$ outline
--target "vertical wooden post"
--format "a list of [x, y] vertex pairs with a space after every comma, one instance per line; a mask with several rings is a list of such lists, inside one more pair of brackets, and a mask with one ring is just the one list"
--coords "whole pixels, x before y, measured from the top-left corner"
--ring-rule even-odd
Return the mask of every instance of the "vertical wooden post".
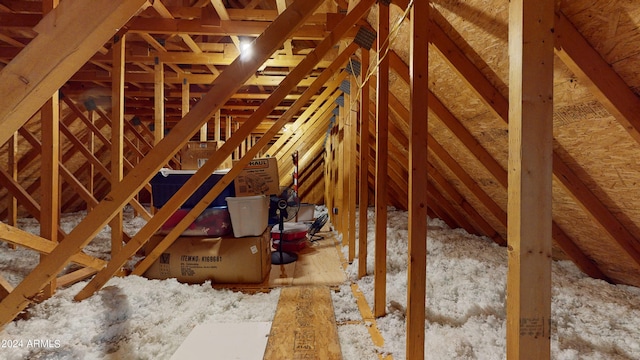
[[512, 0], [509, 5], [509, 146], [508, 177], [508, 250], [507, 299], [507, 359], [550, 359], [550, 347], [552, 218], [553, 65], [554, 57], [554, 0]]
[[424, 25], [429, 23], [429, 0], [415, 2], [411, 10], [410, 68], [411, 103], [409, 145], [409, 151], [408, 218], [408, 247], [409, 259], [408, 264], [407, 309], [407, 326], [406, 351], [408, 359], [424, 359], [426, 288], [427, 220], [428, 192], [424, 190], [428, 180], [427, 168], [428, 158], [427, 142], [428, 122], [428, 65], [429, 27]]
[[214, 140], [218, 142], [218, 144], [221, 140], [221, 113], [219, 109], [215, 114], [214, 119]]
[[349, 196], [347, 186], [349, 176], [347, 162], [350, 155], [346, 153], [348, 146], [348, 131], [346, 128], [348, 116], [348, 108], [349, 94], [343, 93], [341, 98], [343, 106], [339, 106], [339, 121], [340, 127], [338, 133], [339, 148], [338, 153], [339, 158], [338, 171], [338, 190], [339, 194], [338, 209], [338, 221], [339, 227], [338, 231], [342, 234], [342, 243], [345, 247], [348, 243], [348, 235], [347, 231], [348, 221], [348, 209], [347, 205]]
[[[8, 170], [13, 180], [17, 181], [18, 177], [18, 163], [17, 159], [18, 149], [18, 132], [15, 132], [13, 136], [9, 139], [8, 144], [8, 149], [7, 153], [8, 159]], [[18, 214], [18, 205], [17, 198], [15, 197], [9, 192], [7, 197], [8, 199], [7, 210], [8, 208], [8, 224], [14, 226], [17, 224]], [[11, 244], [10, 245], [11, 248], [15, 248], [15, 245]]]
[[[244, 142], [241, 142], [238, 146], [235, 151], [235, 159], [240, 159], [243, 153], [242, 152], [242, 148], [244, 144]], [[240, 129], [240, 125], [239, 121], [235, 121], [234, 124], [234, 132], [238, 131], [239, 127]]]
[[[125, 49], [126, 39], [124, 34], [121, 36], [115, 35], [112, 50], [113, 57], [112, 78], [112, 103], [111, 126], [111, 184], [113, 188], [119, 184], [123, 178], [124, 136], [124, 84], [125, 62]], [[113, 256], [119, 252], [123, 245], [123, 214], [121, 210], [112, 219], [109, 223], [111, 230], [111, 255]]]
[[157, 57], [154, 69], [154, 109], [154, 145], [157, 145], [164, 137], [164, 114], [165, 116], [164, 107], [164, 65]]
[[377, 84], [376, 147], [375, 202], [375, 263], [374, 280], [375, 284], [374, 293], [374, 315], [380, 317], [386, 314], [386, 289], [387, 225], [387, 205], [388, 137], [389, 69], [389, 59], [384, 55], [388, 47], [387, 39], [389, 35], [389, 7], [378, 1], [378, 31], [377, 38], [378, 57]]
[[349, 130], [349, 148], [347, 149], [348, 161], [349, 175], [348, 192], [349, 196], [348, 207], [348, 233], [349, 253], [348, 251], [349, 262], [352, 262], [356, 254], [356, 213], [357, 191], [357, 168], [356, 164], [357, 160], [357, 129], [359, 105], [358, 96], [358, 87], [355, 78], [356, 74], [352, 74], [349, 78], [350, 94], [349, 103], [344, 105], [348, 110], [347, 126]]
[[359, 203], [358, 258], [358, 277], [360, 278], [366, 275], [367, 262], [368, 224], [369, 186], [368, 176], [369, 172], [369, 132], [370, 112], [369, 105], [370, 89], [367, 77], [369, 70], [370, 54], [368, 49], [361, 48], [361, 76], [360, 103], [360, 148]]
[[[94, 181], [95, 171], [95, 166], [93, 162], [89, 162], [88, 171], [87, 190], [92, 196], [95, 192], [95, 185]], [[93, 131], [90, 131], [88, 135], [87, 142], [88, 142], [87, 146], [91, 154], [95, 154], [95, 135]], [[88, 112], [88, 118], [91, 123], [95, 125], [95, 112], [92, 110]], [[88, 210], [91, 210], [93, 208], [93, 204], [87, 203]]]
[[[40, 217], [40, 236], [54, 242], [58, 242], [58, 237], [60, 197], [59, 168], [60, 150], [59, 127], [60, 117], [59, 92], [55, 91], [52, 96], [44, 105], [41, 109], [41, 132], [42, 140], [41, 163], [41, 183], [42, 197], [40, 206], [41, 210]], [[56, 288], [56, 278], [53, 278], [50, 282], [43, 287], [43, 293], [46, 298], [52, 296]], [[58, 0], [46, 0], [42, 2], [44, 15], [53, 10], [58, 4]], [[41, 255], [40, 258], [43, 259], [47, 256]]]
[[[58, 92], [56, 92], [52, 98], [41, 108], [42, 140], [41, 169], [41, 187], [42, 191], [40, 225], [40, 236], [55, 242], [58, 242], [59, 213], [60, 209], [59, 188], [60, 190], [59, 175], [59, 158], [60, 154], [59, 143], [59, 120], [60, 122]], [[56, 283], [55, 278], [44, 288], [44, 293], [45, 297], [50, 297], [55, 291]], [[41, 255], [42, 258], [47, 256]]]
[[[247, 138], [245, 138], [241, 143], [240, 147], [239, 154], [238, 158], [243, 157], [245, 153], [246, 155], [247, 149]], [[236, 130], [240, 128], [241, 124], [238, 122], [235, 124], [237, 125], [237, 129]]]

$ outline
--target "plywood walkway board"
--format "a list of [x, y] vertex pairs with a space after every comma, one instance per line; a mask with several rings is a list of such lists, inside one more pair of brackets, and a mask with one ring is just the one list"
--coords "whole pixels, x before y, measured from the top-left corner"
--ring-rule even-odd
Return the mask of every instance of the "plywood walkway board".
[[342, 270], [340, 258], [336, 246], [336, 239], [332, 236], [325, 239], [313, 242], [310, 246], [300, 251], [300, 256], [295, 268], [292, 281], [292, 285], [317, 285], [338, 286], [342, 284], [346, 281], [346, 275]]
[[342, 358], [335, 317], [330, 291], [329, 287], [315, 286], [297, 286], [282, 289], [278, 306], [269, 337], [264, 358], [266, 360], [297, 359], [311, 359], [338, 360]]
[[[3, 106], [0, 110], [0, 123], [5, 131], [0, 134], [0, 144], [4, 144], [69, 78], [115, 34], [143, 5], [147, 0], [98, 0], [89, 2], [81, 1], [64, 2], [46, 15], [34, 29], [38, 34], [0, 73], [0, 96], [3, 100]], [[86, 29], [80, 32], [76, 29]], [[57, 46], [50, 46], [53, 42]]]

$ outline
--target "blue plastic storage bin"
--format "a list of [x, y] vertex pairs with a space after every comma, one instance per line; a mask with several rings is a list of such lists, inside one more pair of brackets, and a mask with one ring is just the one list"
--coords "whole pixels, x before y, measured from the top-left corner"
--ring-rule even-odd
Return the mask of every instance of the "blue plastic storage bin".
[[[152, 189], [153, 206], [160, 209], [186, 182], [197, 170], [177, 170], [161, 169], [150, 181]], [[196, 190], [192, 196], [187, 199], [181, 208], [193, 208], [226, 173], [228, 171], [216, 171]], [[235, 189], [232, 181], [216, 198], [208, 207], [227, 206], [226, 197], [231, 197], [235, 196]]]

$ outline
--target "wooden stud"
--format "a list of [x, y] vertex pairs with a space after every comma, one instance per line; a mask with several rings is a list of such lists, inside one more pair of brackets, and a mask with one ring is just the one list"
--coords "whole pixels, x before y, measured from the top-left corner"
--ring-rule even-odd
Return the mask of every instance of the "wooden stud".
[[360, 151], [359, 158], [360, 162], [359, 185], [359, 215], [358, 246], [358, 277], [361, 278], [367, 274], [367, 260], [368, 228], [369, 187], [369, 146], [370, 116], [370, 86], [369, 81], [366, 77], [369, 71], [370, 52], [365, 49], [361, 49], [361, 63], [360, 114]]
[[348, 250], [349, 262], [353, 262], [356, 255], [356, 215], [357, 191], [357, 130], [359, 105], [358, 94], [358, 88], [354, 75], [349, 76], [350, 91], [349, 102], [344, 105], [349, 110], [348, 115], [348, 121], [347, 128], [348, 132], [349, 144], [347, 151], [349, 172], [348, 189], [349, 198], [347, 210], [348, 216], [348, 242], [349, 248]]
[[507, 317], [507, 359], [550, 359], [552, 227], [553, 82], [554, 1], [513, 0], [509, 5], [509, 118], [508, 207], [509, 221], [508, 230]]
[[[114, 43], [112, 47], [113, 64], [112, 71], [112, 91], [111, 136], [111, 169], [110, 180], [112, 187], [119, 183], [122, 179], [123, 173], [124, 146], [123, 142], [124, 134], [124, 93], [125, 53], [126, 35], [122, 35], [114, 37]], [[111, 257], [121, 250], [123, 241], [123, 212], [119, 210], [109, 223], [111, 230]]]
[[[18, 163], [17, 159], [18, 151], [18, 133], [16, 132], [10, 139], [8, 142], [7, 157], [8, 155], [8, 168], [7, 170], [11, 177], [13, 181], [18, 182]], [[8, 192], [7, 217], [7, 221], [9, 225], [16, 225], [18, 218], [18, 205], [17, 198], [10, 193], [12, 192]]]
[[232, 118], [231, 116], [227, 116], [226, 119], [226, 134], [225, 141], [227, 141], [231, 138], [232, 134]]
[[[41, 150], [41, 181], [40, 232], [41, 236], [54, 242], [59, 242], [58, 235], [60, 212], [60, 193], [59, 170], [60, 148], [59, 128], [60, 124], [60, 111], [59, 100], [56, 91], [49, 101], [47, 101], [41, 110], [42, 145]], [[44, 287], [44, 296], [48, 298], [54, 294], [56, 286], [55, 279], [52, 279], [50, 283]]]
[[386, 315], [386, 294], [387, 220], [388, 146], [388, 120], [389, 86], [389, 59], [385, 53], [388, 49], [389, 23], [389, 7], [378, 2], [378, 32], [377, 36], [378, 46], [377, 88], [376, 93], [377, 99], [376, 132], [375, 209], [375, 255], [374, 280], [375, 284], [374, 291], [374, 315], [380, 317]]
[[[336, 169], [337, 173], [336, 180], [336, 190], [335, 194], [336, 198], [336, 204], [333, 209], [337, 216], [335, 216], [333, 223], [338, 233], [342, 235], [342, 245], [345, 246], [347, 240], [344, 234], [346, 219], [345, 195], [347, 191], [345, 188], [346, 181], [344, 180], [349, 176], [346, 173], [344, 164], [345, 160], [345, 138], [344, 134], [345, 120], [345, 113], [344, 106], [338, 106], [338, 116], [337, 114], [335, 123], [336, 131], [335, 140], [337, 156], [336, 157], [337, 165]], [[344, 103], [344, 94], [341, 94], [343, 101]]]
[[165, 127], [164, 118], [164, 65], [160, 62], [156, 62], [154, 69], [154, 132], [154, 145], [157, 145], [164, 137], [164, 131]]
[[4, 277], [0, 275], [0, 300], [4, 299], [12, 290], [13, 292], [13, 287]]
[[406, 340], [407, 358], [414, 359], [424, 359], [426, 287], [427, 245], [427, 210], [428, 202], [427, 193], [424, 189], [427, 179], [427, 156], [428, 108], [429, 101], [426, 95], [429, 91], [428, 61], [429, 27], [423, 25], [428, 22], [430, 5], [428, 0], [415, 2], [411, 10], [410, 64], [411, 106], [409, 149], [409, 176], [408, 253], [407, 318], [407, 336]]
[[214, 119], [214, 139], [216, 142], [220, 143], [221, 139], [221, 114], [219, 109], [215, 114]]
[[[95, 178], [94, 180], [95, 172], [95, 168], [93, 164], [89, 162], [87, 169], [87, 182], [86, 187], [87, 191], [92, 197], [95, 193]], [[87, 148], [91, 154], [95, 154], [96, 147], [95, 140], [95, 135], [93, 132], [89, 132], [87, 139]], [[87, 117], [89, 121], [92, 125], [95, 125], [95, 111], [89, 111]], [[91, 211], [96, 204], [97, 206], [97, 200], [95, 203], [91, 203], [87, 202], [87, 209]]]

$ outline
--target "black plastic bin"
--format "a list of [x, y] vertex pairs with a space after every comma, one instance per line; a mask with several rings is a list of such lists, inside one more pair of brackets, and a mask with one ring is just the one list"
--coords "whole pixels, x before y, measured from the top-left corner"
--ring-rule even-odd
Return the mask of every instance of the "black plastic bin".
[[[154, 176], [150, 181], [152, 189], [153, 206], [160, 209], [187, 181], [197, 170], [176, 170], [162, 169], [159, 173]], [[209, 177], [181, 207], [184, 208], [193, 208], [218, 182], [223, 177], [226, 172], [213, 172]], [[232, 181], [214, 200], [208, 207], [227, 206], [226, 197], [231, 197], [235, 196], [235, 189]]]

